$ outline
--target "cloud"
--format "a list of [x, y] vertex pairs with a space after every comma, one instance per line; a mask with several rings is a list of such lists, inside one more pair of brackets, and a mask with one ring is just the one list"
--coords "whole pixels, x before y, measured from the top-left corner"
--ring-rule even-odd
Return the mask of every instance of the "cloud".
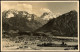
[[48, 13], [52, 12], [47, 8], [41, 8], [40, 11], [42, 13], [47, 12]]
[[49, 15], [44, 16], [43, 20], [48, 20], [54, 18], [55, 18], [53, 14], [51, 13], [47, 14]]
[[17, 8], [16, 9], [20, 11], [26, 11], [30, 13], [32, 13], [32, 5], [28, 4], [17, 4]]
[[12, 5], [9, 3], [10, 4], [6, 3], [2, 3], [2, 10], [1, 11], [12, 9], [15, 9], [19, 11], [26, 11], [30, 13], [32, 13], [32, 5], [28, 4], [18, 4], [20, 3]]
[[45, 8], [41, 8], [40, 11], [43, 12], [51, 12], [49, 9]]
[[33, 13], [40, 17], [42, 14], [46, 12], [48, 13], [52, 12], [47, 8], [38, 8], [40, 9], [35, 9], [34, 8]]
[[1, 9], [2, 8], [1, 12], [2, 11], [12, 9], [14, 9], [20, 11], [26, 11], [31, 14], [36, 14], [37, 16], [41, 16], [42, 14], [46, 12], [49, 13], [51, 13], [43, 18], [45, 19], [50, 19], [54, 17], [55, 19], [56, 15], [51, 11], [49, 10], [51, 9], [45, 8], [34, 8], [34, 6], [30, 4], [22, 3], [7, 3], [3, 2], [2, 5]]
[[42, 14], [46, 12], [46, 13], [50, 13], [48, 15], [44, 16], [43, 20], [48, 20], [54, 18], [56, 18], [56, 15], [51, 11], [47, 8], [41, 8], [40, 10]]

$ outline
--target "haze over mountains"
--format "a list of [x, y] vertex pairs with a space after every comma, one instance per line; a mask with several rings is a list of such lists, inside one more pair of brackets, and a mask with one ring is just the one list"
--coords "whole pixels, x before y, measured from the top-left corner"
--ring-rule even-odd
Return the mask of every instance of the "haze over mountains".
[[[71, 11], [62, 15], [61, 15], [56, 18], [53, 17], [51, 13], [44, 13], [39, 17], [35, 14], [29, 14], [28, 12], [24, 11], [19, 11], [11, 9], [12, 10], [4, 11], [3, 11], [2, 15], [2, 19], [3, 25], [2, 23], [3, 27], [3, 30], [7, 31], [12, 30], [27, 31], [42, 32], [46, 33], [50, 33], [51, 35], [58, 36], [77, 36], [77, 13], [74, 9], [74, 11]], [[50, 19], [46, 19], [49, 17], [50, 17]]]

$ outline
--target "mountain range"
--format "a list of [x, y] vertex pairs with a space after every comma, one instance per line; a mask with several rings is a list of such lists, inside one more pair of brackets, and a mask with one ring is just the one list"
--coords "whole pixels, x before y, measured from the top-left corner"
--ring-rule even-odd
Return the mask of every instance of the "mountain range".
[[52, 36], [77, 36], [78, 31], [77, 30], [77, 12], [74, 10], [61, 15], [55, 18], [53, 17], [52, 19], [46, 20], [42, 19], [47, 15], [48, 15], [48, 13], [44, 13], [39, 17], [34, 14], [29, 14], [28, 12], [24, 11], [9, 10], [7, 11], [3, 11], [2, 14], [2, 24], [3, 30], [7, 31], [12, 30], [26, 31], [37, 32], [41, 32], [48, 33]]
[[36, 30], [36, 32], [40, 32], [49, 33], [54, 36], [77, 36], [78, 31], [77, 30], [77, 24], [78, 26], [77, 21], [77, 13], [74, 9], [73, 11], [71, 11], [67, 13], [61, 15], [56, 18], [54, 18], [50, 20], [49, 21], [49, 22], [44, 25], [40, 28]]
[[[47, 23], [47, 20], [43, 20], [42, 18], [37, 16], [34, 14], [29, 14], [28, 12], [24, 11], [19, 11], [12, 9], [11, 9], [7, 11], [3, 11], [2, 13], [2, 17], [3, 29], [4, 30], [8, 31], [9, 30], [13, 30], [26, 31], [33, 31], [37, 29], [46, 23]], [[45, 16], [46, 16], [46, 15], [45, 14]], [[43, 15], [43, 17], [44, 17], [44, 16]]]

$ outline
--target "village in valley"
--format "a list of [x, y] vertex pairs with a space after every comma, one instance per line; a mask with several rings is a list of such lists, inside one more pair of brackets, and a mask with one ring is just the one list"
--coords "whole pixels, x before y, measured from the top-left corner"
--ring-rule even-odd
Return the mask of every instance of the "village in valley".
[[[75, 10], [70, 10], [66, 12], [65, 12], [62, 10], [64, 13], [63, 13], [59, 15], [58, 14], [56, 15], [53, 14], [52, 11], [49, 10], [49, 9], [42, 9], [41, 7], [41, 11], [39, 11], [41, 14], [39, 17], [37, 13], [35, 14], [36, 11], [38, 11], [32, 10], [35, 11], [35, 12], [31, 13], [28, 13], [32, 11], [23, 11], [17, 9], [19, 8], [17, 8], [15, 8], [15, 6], [14, 5], [12, 5], [15, 9], [10, 9], [10, 8], [7, 10], [2, 11], [2, 50], [78, 50], [78, 29], [77, 20], [78, 22], [77, 18], [78, 12]], [[31, 7], [32, 5], [27, 4], [23, 4], [23, 3], [19, 5], [19, 7], [21, 6], [26, 6], [25, 5]], [[12, 1], [12, 3], [10, 3], [10, 4], [8, 2], [6, 6], [10, 7], [7, 5], [13, 4], [16, 3], [17, 5], [17, 7], [18, 7], [18, 4], [20, 3], [15, 2], [13, 3]], [[25, 8], [25, 7], [23, 8], [28, 10], [31, 8], [28, 9], [27, 7]], [[54, 11], [55, 7], [54, 7], [52, 8], [51, 9], [51, 10], [53, 9]], [[47, 3], [48, 6], [48, 4], [50, 5], [51, 3]], [[73, 6], [72, 4], [75, 4], [73, 3], [70, 5]], [[53, 1], [52, 5], [54, 3]], [[36, 6], [38, 7], [37, 4]], [[5, 1], [4, 3], [6, 3]], [[65, 8], [64, 6], [63, 8]], [[41, 12], [42, 10], [42, 14]], [[60, 10], [61, 12], [61, 9]], [[46, 12], [43, 12], [44, 11]]]

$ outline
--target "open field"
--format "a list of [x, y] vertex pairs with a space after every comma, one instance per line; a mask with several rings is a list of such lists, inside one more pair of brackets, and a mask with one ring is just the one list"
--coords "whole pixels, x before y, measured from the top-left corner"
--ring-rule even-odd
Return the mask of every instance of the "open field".
[[[46, 39], [48, 38], [42, 37], [42, 39], [41, 39], [38, 37], [32, 36], [32, 37], [24, 35], [25, 36], [20, 36], [22, 37], [18, 36], [14, 38], [3, 38], [2, 41], [2, 49], [5, 50], [62, 50], [66, 49], [70, 50], [74, 50], [74, 47], [40, 47], [36, 45], [44, 43], [49, 43], [49, 42], [57, 44], [61, 44], [63, 40], [67, 45], [78, 45], [78, 43], [77, 36], [76, 38], [75, 36], [73, 41], [73, 37], [68, 38], [64, 37], [66, 38], [62, 37], [59, 37], [57, 36], [50, 39], [51, 38]], [[49, 39], [51, 40], [48, 40]]]

